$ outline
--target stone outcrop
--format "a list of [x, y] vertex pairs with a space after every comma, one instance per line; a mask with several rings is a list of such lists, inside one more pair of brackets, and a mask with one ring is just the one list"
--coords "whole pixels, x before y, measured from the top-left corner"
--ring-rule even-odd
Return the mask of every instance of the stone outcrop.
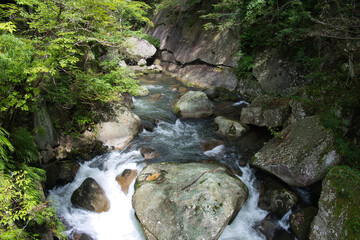
[[36, 136], [35, 140], [37, 145], [40, 150], [46, 150], [49, 146], [53, 148], [57, 146], [59, 143], [59, 138], [56, 132], [51, 119], [45, 103], [43, 103], [39, 106], [39, 110], [34, 114], [34, 124], [35, 128]]
[[360, 214], [360, 188], [359, 190], [360, 182], [360, 177], [358, 173], [346, 167], [337, 167], [331, 169], [323, 181], [322, 190], [319, 202], [319, 211], [311, 225], [309, 237], [310, 240], [344, 239], [359, 239], [359, 228], [357, 228]]
[[325, 175], [327, 168], [337, 164], [340, 160], [333, 145], [335, 139], [330, 131], [323, 128], [317, 116], [313, 116], [301, 120], [289, 125], [280, 132], [279, 136], [272, 139], [251, 159], [251, 164], [256, 167], [273, 174], [291, 186], [300, 187], [305, 187], [320, 181]]
[[282, 127], [290, 115], [291, 111], [289, 104], [289, 100], [285, 98], [276, 99], [265, 95], [262, 96], [256, 97], [248, 107], [242, 109], [241, 114], [240, 121], [245, 124], [250, 124], [258, 126], [275, 127]]
[[249, 128], [245, 125], [241, 124], [240, 122], [228, 119], [222, 116], [219, 116], [214, 119], [215, 132], [222, 135], [232, 138], [237, 138], [242, 136], [246, 133], [248, 132]]
[[197, 14], [180, 11], [180, 13], [173, 12], [172, 9], [163, 9], [153, 18], [154, 28], [148, 28], [147, 33], [156, 38], [160, 39], [161, 60], [165, 62], [165, 70], [171, 73], [181, 81], [193, 86], [208, 88], [212, 86], [219, 86], [234, 90], [237, 83], [236, 75], [231, 72], [231, 68], [237, 67], [238, 56], [235, 54], [239, 52], [238, 35], [230, 30], [220, 31], [216, 29], [212, 30], [204, 30], [203, 23]]
[[128, 193], [129, 187], [132, 182], [136, 177], [138, 173], [139, 172], [135, 169], [125, 169], [121, 174], [116, 177], [116, 181], [118, 182], [121, 187], [122, 191], [126, 194]]
[[258, 53], [255, 59], [253, 71], [253, 75], [257, 80], [262, 90], [269, 93], [274, 93], [287, 94], [295, 92], [298, 88], [300, 86], [304, 85], [306, 81], [305, 79], [305, 75], [298, 71], [295, 66], [291, 62], [286, 60], [276, 49], [269, 49], [262, 52]]
[[285, 214], [297, 203], [298, 199], [297, 195], [284, 187], [271, 178], [267, 178], [261, 182], [259, 190], [259, 197], [258, 206], [262, 209], [269, 211], [276, 214], [277, 216], [281, 217]]
[[[225, 166], [215, 163], [206, 164], [202, 163], [158, 163], [147, 166], [139, 175], [135, 184], [135, 192], [132, 199], [133, 206], [147, 238], [160, 240], [171, 239], [218, 239], [218, 238], [226, 226], [236, 215], [246, 200], [248, 195], [248, 191], [245, 185], [237, 178], [231, 174]], [[151, 194], [151, 198], [147, 197]]]
[[220, 87], [225, 88], [229, 90], [235, 90], [238, 80], [236, 76], [229, 67], [214, 67], [203, 64], [188, 65], [183, 67], [175, 64], [169, 63], [163, 63], [164, 69], [168, 72], [175, 78], [186, 85], [190, 87], [206, 88], [216, 87]]
[[92, 178], [86, 178], [79, 188], [75, 190], [71, 197], [71, 201], [74, 206], [81, 208], [87, 209], [87, 210], [99, 213], [108, 211], [110, 207], [110, 203], [100, 185]]
[[108, 119], [108, 121], [103, 121], [97, 125], [96, 136], [95, 134], [96, 139], [104, 143], [107, 146], [119, 150], [123, 149], [141, 130], [142, 126], [140, 118], [132, 112], [127, 108], [120, 105], [114, 107], [114, 116]]
[[182, 118], [198, 118], [207, 117], [213, 114], [213, 110], [210, 104], [210, 102], [205, 93], [204, 93], [200, 91], [189, 91], [183, 95], [175, 105], [173, 111], [174, 113]]

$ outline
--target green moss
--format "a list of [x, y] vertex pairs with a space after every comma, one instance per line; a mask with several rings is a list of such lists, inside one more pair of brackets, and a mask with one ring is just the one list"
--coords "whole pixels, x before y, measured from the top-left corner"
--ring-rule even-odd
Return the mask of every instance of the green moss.
[[337, 194], [336, 205], [336, 215], [339, 217], [345, 213], [344, 217], [345, 223], [345, 227], [342, 232], [341, 239], [359, 239], [360, 233], [360, 172], [352, 169], [346, 166], [339, 166], [331, 168], [326, 178], [330, 181], [330, 186], [334, 188]]

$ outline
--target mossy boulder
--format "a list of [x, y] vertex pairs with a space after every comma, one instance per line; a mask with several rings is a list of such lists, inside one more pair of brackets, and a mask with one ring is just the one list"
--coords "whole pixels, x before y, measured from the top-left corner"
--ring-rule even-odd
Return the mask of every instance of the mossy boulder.
[[205, 93], [204, 93], [200, 91], [190, 91], [186, 93], [176, 102], [176, 103], [174, 107], [173, 112], [182, 118], [198, 118], [207, 117], [213, 114], [213, 110], [210, 104], [210, 102]]
[[234, 219], [238, 212], [245, 202], [248, 196], [248, 191], [245, 185], [224, 166], [217, 163], [157, 163], [146, 166], [136, 179], [135, 188], [135, 192], [132, 199], [132, 203], [136, 214], [148, 239], [168, 240], [169, 239], [185, 239], [189, 240], [202, 239], [218, 239], [226, 226], [230, 222]]
[[304, 187], [309, 186], [324, 178], [328, 167], [333, 166], [339, 163], [340, 159], [335, 150], [334, 145], [334, 137], [330, 130], [327, 130], [321, 125], [318, 117], [314, 116], [305, 118], [288, 126], [281, 131], [278, 136], [269, 141], [261, 150], [257, 152], [251, 160], [252, 166], [259, 168], [276, 176], [291, 186], [300, 187]]
[[286, 98], [278, 98], [278, 99], [265, 95], [261, 95], [263, 96], [256, 97], [248, 107], [242, 109], [241, 114], [240, 121], [245, 124], [250, 124], [258, 126], [275, 127], [282, 127], [290, 115], [291, 111], [289, 104], [289, 100]]
[[319, 211], [312, 223], [309, 236], [309, 240], [343, 239], [353, 240], [360, 239], [360, 177], [359, 171], [353, 170], [347, 167], [333, 167], [328, 173], [323, 181], [322, 190], [319, 202]]

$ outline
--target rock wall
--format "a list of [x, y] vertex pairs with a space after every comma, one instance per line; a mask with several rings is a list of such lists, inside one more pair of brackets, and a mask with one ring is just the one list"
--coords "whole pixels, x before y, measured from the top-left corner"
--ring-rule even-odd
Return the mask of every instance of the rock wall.
[[223, 87], [233, 91], [237, 85], [237, 80], [236, 76], [231, 69], [237, 66], [238, 58], [236, 54], [240, 51], [238, 42], [240, 42], [236, 34], [229, 30], [224, 31], [212, 30], [205, 30], [201, 19], [195, 13], [180, 12], [180, 14], [176, 14], [167, 9], [163, 9], [153, 18], [154, 27], [147, 30], [147, 33], [153, 37], [160, 39], [160, 55], [161, 59], [164, 63], [165, 70], [181, 81], [192, 86], [204, 88], [217, 87]]

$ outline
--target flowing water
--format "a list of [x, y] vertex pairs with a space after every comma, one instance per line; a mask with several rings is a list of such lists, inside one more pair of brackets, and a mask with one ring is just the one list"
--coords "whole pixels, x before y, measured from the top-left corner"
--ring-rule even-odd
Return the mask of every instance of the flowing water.
[[[152, 132], [143, 130], [124, 151], [114, 151], [97, 157], [90, 161], [82, 163], [74, 181], [64, 186], [58, 187], [50, 191], [49, 197], [56, 206], [58, 214], [68, 227], [67, 233], [70, 237], [74, 233], [85, 233], [95, 239], [104, 240], [114, 239], [125, 240], [136, 240], [145, 239], [131, 205], [131, 198], [134, 191], [133, 182], [129, 189], [129, 193], [125, 196], [116, 180], [116, 176], [122, 173], [124, 169], [137, 169], [139, 173], [147, 163], [140, 153], [141, 147], [150, 147], [154, 149], [160, 154], [160, 158], [149, 160], [149, 162], [182, 162], [208, 160], [214, 160], [224, 163], [239, 174], [239, 178], [245, 183], [249, 190], [249, 198], [231, 225], [227, 226], [220, 238], [221, 240], [260, 239], [266, 238], [255, 228], [268, 213], [257, 207], [258, 196], [257, 187], [258, 183], [252, 169], [245, 165], [251, 155], [263, 144], [264, 138], [262, 132], [253, 131], [238, 141], [232, 142], [214, 133], [213, 118], [209, 118], [197, 120], [178, 120], [171, 111], [171, 104], [179, 94], [174, 89], [180, 86], [175, 80], [163, 75], [152, 75], [143, 80], [148, 85], [151, 95], [147, 97], [141, 97], [134, 99], [134, 111], [142, 120], [145, 125], [156, 125]], [[88, 176], [94, 178], [103, 189], [110, 202], [110, 211], [103, 213], [96, 213], [73, 207], [71, 203], [71, 195]], [[239, 102], [235, 104], [231, 103], [234, 112], [247, 102]], [[204, 143], [216, 143], [212, 149], [204, 149]]]

